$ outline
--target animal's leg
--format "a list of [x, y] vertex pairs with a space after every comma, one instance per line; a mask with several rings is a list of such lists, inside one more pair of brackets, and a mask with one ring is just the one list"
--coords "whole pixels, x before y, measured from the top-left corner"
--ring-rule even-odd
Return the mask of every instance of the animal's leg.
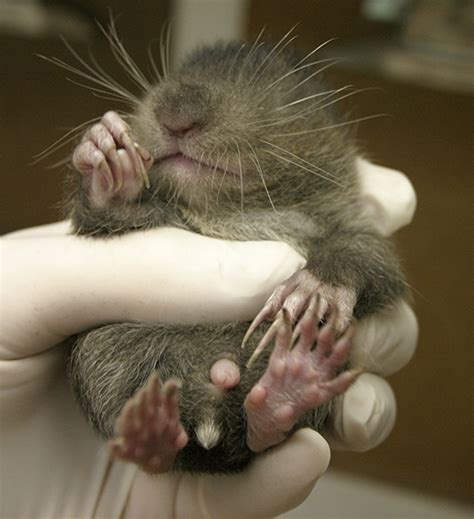
[[[393, 303], [403, 296], [406, 291], [404, 278], [397, 260], [393, 253], [391, 245], [387, 240], [376, 234], [356, 228], [341, 231], [336, 229], [330, 237], [316, 241], [314, 249], [310, 251], [306, 269], [296, 273], [276, 289], [250, 327], [244, 339], [244, 343], [260, 324], [267, 319], [273, 320], [281, 310], [285, 309], [292, 323], [298, 320], [307, 306], [311, 297], [317, 294], [321, 301], [319, 315], [321, 319], [329, 308], [337, 308], [338, 316], [335, 325], [337, 331], [341, 332], [349, 325], [353, 314], [357, 318], [377, 311]], [[268, 335], [259, 344], [250, 363], [269, 342]]]
[[247, 433], [247, 446], [255, 452], [260, 452], [282, 441], [303, 415], [345, 391], [358, 377], [361, 371], [353, 370], [337, 374], [347, 361], [351, 346], [353, 327], [348, 328], [342, 337], [336, 341], [334, 327], [337, 316], [333, 314], [322, 328], [318, 331], [319, 313], [317, 299], [313, 298], [305, 313], [292, 333], [288, 314], [284, 310], [277, 320], [273, 335], [276, 335], [276, 343], [268, 364], [267, 370], [248, 395], [245, 402], [248, 426]]
[[184, 448], [188, 441], [188, 437], [179, 419], [178, 404], [178, 397], [179, 387], [177, 381], [169, 380], [161, 387], [158, 377], [155, 373], [150, 378], [146, 385], [138, 390], [126, 403], [116, 421], [116, 436], [108, 442], [112, 453], [123, 460], [135, 463], [148, 473], [163, 473], [171, 469], [178, 451]]
[[153, 162], [152, 156], [147, 151], [132, 140], [130, 127], [116, 112], [107, 112], [99, 122], [86, 131], [80, 143], [76, 148], [73, 155], [73, 165], [83, 176], [83, 185], [89, 197], [92, 206], [96, 208], [104, 208], [114, 199], [129, 201], [134, 200], [142, 190], [143, 186], [150, 187], [147, 172]]

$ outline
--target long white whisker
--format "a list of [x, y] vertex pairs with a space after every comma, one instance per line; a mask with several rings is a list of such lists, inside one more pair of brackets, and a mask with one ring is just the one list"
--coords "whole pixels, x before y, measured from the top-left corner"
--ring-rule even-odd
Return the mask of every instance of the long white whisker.
[[295, 36], [290, 39], [274, 54], [272, 58], [260, 72], [253, 82], [253, 86], [258, 83], [258, 82], [265, 71], [278, 56], [282, 52], [283, 52], [285, 48], [298, 38], [298, 36]]
[[86, 62], [66, 43], [66, 45], [74, 56], [86, 70], [90, 72], [89, 74], [55, 57], [49, 57], [39, 54], [38, 57], [47, 61], [91, 82], [103, 87], [126, 100], [139, 103], [139, 99], [123, 88], [115, 86], [100, 76], [96, 70], [95, 70]]
[[279, 150], [280, 151], [289, 155], [294, 158], [323, 173], [332, 179], [337, 180], [337, 176], [320, 167], [285, 149], [275, 144], [265, 140], [260, 139], [261, 142]]
[[[313, 113], [314, 113], [343, 100], [359, 93], [378, 89], [375, 87], [366, 87], [368, 88], [358, 89], [341, 96], [336, 99], [325, 104], [316, 103], [307, 108], [293, 114], [288, 115], [286, 118], [271, 121], [267, 123], [264, 122], [256, 125], [261, 128], [285, 124], [291, 121], [299, 118], [303, 118]], [[349, 85], [333, 91], [327, 95], [325, 99], [332, 97], [336, 94], [341, 92], [352, 86]]]
[[[217, 155], [216, 160], [214, 163], [214, 165], [212, 173], [210, 186], [212, 190], [213, 189], [215, 177], [221, 157], [223, 153], [222, 152]], [[211, 150], [210, 154], [212, 154], [217, 147], [219, 143], [215, 143]]]
[[205, 148], [202, 153], [199, 159], [198, 164], [198, 168], [196, 174], [198, 176], [199, 176], [201, 168], [203, 164], [203, 159], [205, 154], [208, 150], [208, 148]]
[[335, 61], [335, 58], [327, 58], [308, 63], [304, 65], [294, 68], [281, 76], [270, 84], [265, 90], [264, 94], [261, 98], [260, 101], [264, 100], [269, 94], [274, 87], [282, 81], [292, 75], [300, 71], [315, 65], [326, 62], [331, 61], [329, 62]]
[[98, 116], [100, 117], [95, 117], [84, 122], [73, 128], [50, 145], [46, 149], [39, 153], [33, 156], [35, 160], [31, 163], [34, 164], [53, 153], [63, 146], [67, 144], [76, 138], [80, 130], [86, 126], [96, 121], [100, 120], [102, 116]]
[[[213, 145], [209, 144], [207, 148], [207, 152], [206, 156], [203, 156], [203, 164], [205, 164], [210, 170], [210, 165], [214, 162], [214, 172], [216, 168], [216, 162], [214, 161], [212, 159], [212, 155], [217, 146], [217, 142]], [[207, 193], [205, 194], [206, 200], [206, 217], [208, 213], [208, 198]], [[211, 179], [211, 186], [212, 184], [212, 177]]]
[[66, 77], [66, 80], [76, 85], [91, 91], [94, 96], [104, 99], [111, 100], [128, 105], [132, 108], [136, 108], [137, 104], [135, 102], [125, 99], [117, 94], [111, 94], [109, 91], [94, 87], [90, 85], [85, 84], [75, 80], [69, 77]]
[[309, 172], [314, 175], [319, 177], [322, 179], [337, 185], [344, 187], [341, 183], [325, 176], [311, 169], [292, 160], [275, 153], [267, 149], [263, 151], [283, 161], [296, 166], [304, 170]]
[[254, 164], [258, 172], [265, 190], [267, 197], [274, 212], [277, 213], [276, 209], [267, 186], [261, 165], [257, 155], [253, 147], [246, 138], [245, 141], [251, 152], [250, 158]]
[[241, 198], [240, 202], [241, 208], [241, 212], [242, 220], [244, 217], [244, 194], [243, 177], [242, 164], [241, 155], [241, 151], [237, 140], [235, 138], [234, 141], [236, 145], [237, 152], [239, 165], [240, 187]]
[[163, 79], [162, 75], [159, 70], [153, 55], [152, 48], [152, 42], [151, 40], [147, 47], [147, 52], [149, 60], [156, 78], [160, 83]]
[[286, 133], [269, 135], [271, 137], [283, 137], [294, 136], [313, 133], [320, 131], [329, 130], [335, 128], [341, 127], [376, 118], [388, 116], [388, 114], [376, 114], [364, 117], [363, 117], [350, 121], [322, 127], [306, 130], [295, 132]]
[[[118, 90], [128, 92], [118, 81], [105, 71], [103, 67], [99, 64], [95, 57], [89, 49], [88, 55], [90, 60], [92, 64], [92, 69], [96, 71], [96, 76], [102, 79], [107, 81], [109, 84], [114, 86]], [[135, 96], [134, 99], [138, 99]], [[129, 98], [131, 99], [129, 93]]]
[[352, 91], [342, 96], [341, 96], [334, 100], [322, 105], [318, 106], [317, 105], [317, 110], [320, 110], [332, 105], [343, 100], [344, 99], [351, 97], [354, 95], [365, 92], [374, 90], [378, 90], [377, 89], [376, 87], [365, 87], [367, 88], [363, 88]]
[[171, 55], [171, 38], [172, 22], [170, 21], [169, 20], [168, 24], [166, 36], [165, 52], [166, 58], [166, 67], [169, 75], [171, 64], [170, 53]]
[[242, 50], [245, 48], [246, 44], [245, 41], [240, 47], [234, 57], [228, 72], [227, 75], [227, 79], [230, 79], [233, 68]]
[[[265, 119], [261, 121], [255, 121], [251, 124], [260, 128], [267, 128], [271, 126], [279, 126], [290, 122], [297, 119], [303, 119], [307, 116], [319, 110], [320, 108], [320, 103], [341, 92], [352, 86], [351, 84], [336, 90], [331, 91], [330, 93], [326, 92], [324, 97], [320, 102], [312, 103], [309, 107], [305, 107], [297, 112], [288, 114], [286, 117], [277, 118]], [[294, 102], [295, 105], [298, 102]], [[317, 94], [314, 96], [317, 97]]]
[[227, 174], [229, 161], [229, 157], [227, 154], [226, 159], [226, 165], [225, 165], [223, 174], [221, 180], [220, 185], [219, 185], [216, 197], [216, 203], [218, 203], [220, 194], [221, 192], [224, 181]]
[[[66, 157], [50, 165], [47, 165], [46, 168], [50, 170], [53, 169], [64, 166], [70, 162], [70, 157]], [[32, 161], [31, 165], [34, 165], [36, 162], [37, 161], [33, 162]]]
[[318, 103], [313, 103], [311, 106], [297, 112], [295, 114], [289, 115], [285, 118], [266, 124], [260, 125], [260, 127], [265, 127], [279, 125], [286, 123], [292, 120], [305, 117], [311, 114], [321, 110], [336, 103], [352, 96], [359, 93], [374, 89], [376, 88], [369, 88], [359, 89], [348, 93], [328, 103], [321, 105], [321, 103], [334, 95], [343, 91], [350, 87], [350, 84], [349, 86], [341, 88], [328, 95]]
[[346, 89], [350, 87], [350, 84], [340, 88], [327, 91], [321, 92], [301, 98], [286, 104], [278, 107], [272, 110], [272, 112], [280, 111], [284, 109], [307, 101], [319, 97], [324, 96], [333, 95]]
[[339, 38], [331, 38], [320, 44], [311, 51], [294, 66], [296, 67], [300, 66], [303, 63], [310, 57], [324, 47], [330, 43], [331, 43]]
[[296, 85], [286, 92], [285, 95], [288, 95], [295, 90], [301, 86], [305, 83], [321, 73], [325, 70], [345, 60], [341, 58], [342, 59], [336, 59], [332, 62], [325, 66], [319, 69], [305, 78]]
[[[271, 60], [272, 56], [285, 41], [294, 30], [297, 24], [295, 24], [274, 46], [257, 68], [248, 81], [248, 85], [250, 85], [255, 77], [269, 59]], [[287, 41], [283, 48], [284, 48], [290, 43], [296, 39], [296, 35], [294, 37]], [[261, 71], [263, 72], [266, 67]]]
[[111, 20], [108, 32], [103, 26], [99, 24], [99, 28], [109, 42], [113, 53], [117, 60], [117, 61], [132, 80], [145, 92], [149, 91], [150, 86], [149, 82], [125, 48], [119, 38], [113, 20]]
[[266, 26], [264, 26], [259, 33], [248, 53], [244, 60], [244, 63], [242, 64], [241, 71], [241, 76], [244, 71], [247, 65], [247, 64], [254, 53], [257, 49], [259, 47], [263, 44], [259, 43], [258, 43], [261, 37], [266, 29]]
[[90, 53], [89, 55], [92, 59], [93, 66], [86, 62], [69, 43], [65, 38], [62, 38], [63, 43], [72, 55], [87, 72], [85, 72], [57, 58], [49, 58], [42, 55], [38, 55], [41, 57], [65, 69], [90, 81], [100, 85], [125, 98], [138, 102], [138, 98], [133, 95], [103, 70]]
[[167, 79], [169, 75], [169, 70], [167, 66], [167, 62], [165, 44], [165, 32], [167, 29], [169, 22], [166, 23], [168, 24], [163, 25], [163, 26], [160, 33], [160, 55], [163, 71], [163, 76], [166, 80]]

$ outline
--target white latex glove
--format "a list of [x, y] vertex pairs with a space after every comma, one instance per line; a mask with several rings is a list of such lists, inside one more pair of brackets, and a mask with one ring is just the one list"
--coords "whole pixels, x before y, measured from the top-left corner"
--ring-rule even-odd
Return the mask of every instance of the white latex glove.
[[[92, 240], [68, 235], [68, 223], [64, 222], [8, 235], [2, 242], [2, 324], [0, 339], [0, 365], [3, 390], [18, 383], [18, 372], [26, 382], [30, 367], [50, 358], [48, 350], [63, 339], [79, 331], [110, 322], [125, 321], [185, 322], [252, 319], [275, 287], [304, 265], [304, 260], [287, 245], [273, 242], [225, 242], [174, 229], [164, 228], [130, 234], [113, 240]], [[261, 456], [242, 474], [217, 478], [168, 475], [152, 479], [141, 473], [136, 476], [128, 502], [128, 517], [146, 517], [144, 509], [158, 499], [150, 510], [154, 517], [240, 517], [268, 517], [285, 512], [300, 503], [326, 468], [329, 461], [329, 449], [323, 438], [313, 431], [299, 431], [283, 444]], [[332, 418], [331, 435], [333, 445], [363, 450], [381, 442], [390, 431], [395, 417], [395, 401], [387, 383], [375, 375], [366, 374], [339, 400]], [[360, 322], [353, 352], [358, 365], [382, 374], [388, 374], [403, 366], [413, 353], [417, 335], [416, 319], [406, 303], [401, 303], [394, 309]], [[384, 233], [390, 232], [411, 219], [415, 203], [414, 193], [407, 179], [400, 173], [374, 166], [361, 160], [359, 164], [362, 191], [367, 202], [367, 212], [375, 217]], [[97, 516], [105, 505], [105, 491], [98, 497]]]

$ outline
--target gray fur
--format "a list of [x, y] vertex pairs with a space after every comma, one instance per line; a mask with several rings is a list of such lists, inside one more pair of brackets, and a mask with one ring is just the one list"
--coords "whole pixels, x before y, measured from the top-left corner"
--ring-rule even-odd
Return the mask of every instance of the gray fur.
[[[287, 242], [307, 257], [309, 270], [324, 282], [352, 289], [357, 293], [356, 318], [392, 304], [405, 293], [403, 276], [389, 243], [375, 232], [362, 216], [355, 162], [357, 152], [346, 125], [304, 134], [308, 130], [331, 127], [345, 120], [316, 97], [312, 110], [297, 117], [297, 113], [312, 105], [299, 103], [274, 111], [279, 107], [326, 89], [310, 66], [279, 80], [304, 58], [291, 48], [268, 57], [273, 47], [265, 44], [251, 51], [237, 43], [200, 49], [190, 56], [178, 72], [154, 87], [129, 119], [137, 140], [156, 157], [160, 157], [160, 124], [175, 120], [193, 120], [198, 132], [193, 142], [193, 153], [225, 170], [227, 174], [217, 169], [215, 176], [197, 175], [193, 182], [182, 182], [165, 169], [156, 174], [153, 167], [150, 172], [151, 187], [134, 204], [115, 203], [106, 209], [93, 209], [78, 184], [72, 191], [70, 212], [78, 233], [96, 236], [106, 236], [162, 225], [173, 225], [213, 237], [237, 240], [278, 240]], [[243, 404], [247, 393], [264, 372], [269, 352], [265, 353], [251, 369], [244, 368], [251, 348], [242, 353], [239, 346], [249, 323], [233, 323], [220, 326], [154, 326], [134, 324], [109, 325], [80, 335], [72, 350], [70, 368], [74, 390], [91, 423], [105, 437], [112, 436], [114, 420], [127, 400], [156, 369], [163, 380], [177, 376], [182, 382], [181, 414], [183, 423], [190, 436], [190, 443], [178, 456], [175, 468], [179, 470], [225, 472], [241, 469], [254, 456], [245, 444], [246, 422]], [[209, 382], [209, 368], [222, 355], [236, 358], [241, 367], [242, 381], [236, 388], [221, 393]], [[221, 442], [207, 451], [197, 444], [194, 431], [213, 419], [222, 432]], [[327, 413], [326, 406], [309, 414], [296, 427], [310, 426], [318, 430]]]

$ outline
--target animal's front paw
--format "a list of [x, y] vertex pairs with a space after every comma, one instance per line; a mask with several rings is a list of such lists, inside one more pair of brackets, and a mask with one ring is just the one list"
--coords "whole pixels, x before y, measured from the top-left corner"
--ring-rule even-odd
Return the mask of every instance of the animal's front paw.
[[148, 473], [162, 473], [171, 469], [178, 451], [184, 448], [188, 441], [188, 437], [179, 419], [178, 404], [178, 395], [179, 387], [177, 382], [172, 380], [167, 381], [162, 388], [156, 373], [149, 380], [145, 386], [138, 390], [136, 394], [128, 400], [116, 422], [116, 435], [109, 443], [109, 447], [114, 455], [125, 461], [135, 463]]
[[[296, 323], [308, 306], [312, 298], [316, 296], [318, 300], [317, 318], [322, 321], [330, 309], [333, 313], [334, 327], [337, 333], [342, 333], [352, 320], [353, 310], [356, 303], [356, 295], [353, 290], [343, 287], [338, 287], [323, 283], [307, 270], [297, 272], [286, 281], [277, 287], [265, 304], [263, 308], [251, 324], [243, 340], [244, 346], [250, 336], [264, 321], [274, 319], [284, 309], [292, 324]], [[274, 323], [261, 340], [250, 360], [249, 365], [271, 341], [277, 324]]]
[[149, 188], [149, 181], [147, 173], [153, 162], [153, 158], [147, 151], [132, 140], [130, 127], [116, 112], [107, 112], [99, 122], [86, 131], [80, 143], [75, 149], [72, 160], [74, 167], [83, 175], [83, 185], [93, 207], [100, 208], [106, 207], [114, 198], [129, 201], [134, 200], [142, 190], [144, 186]]

